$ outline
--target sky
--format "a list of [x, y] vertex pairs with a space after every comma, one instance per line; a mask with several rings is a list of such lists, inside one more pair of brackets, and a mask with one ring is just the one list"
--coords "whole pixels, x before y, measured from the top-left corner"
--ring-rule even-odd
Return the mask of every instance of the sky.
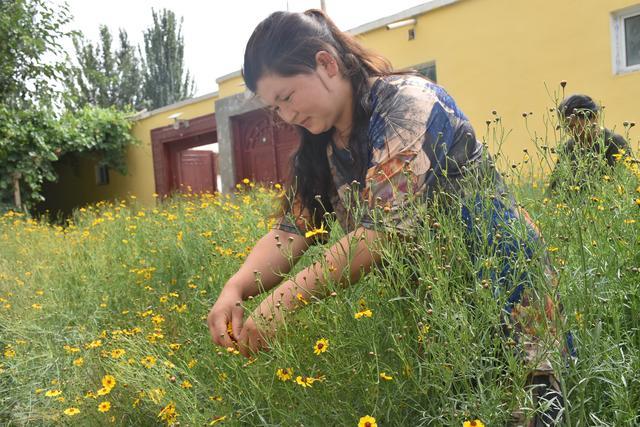
[[[151, 9], [168, 8], [184, 19], [182, 28], [185, 42], [185, 65], [196, 81], [196, 97], [217, 90], [216, 78], [240, 70], [245, 45], [254, 27], [272, 12], [279, 10], [302, 11], [311, 8], [320, 8], [320, 0], [174, 0], [111, 0], [107, 1], [87, 0], [66, 0], [74, 19], [69, 29], [81, 30], [89, 40], [97, 41], [99, 25], [103, 24], [109, 27], [116, 41], [118, 28], [126, 30], [132, 42], [142, 45], [142, 31], [152, 24]], [[427, 0], [325, 0], [326, 11], [341, 30], [348, 30], [363, 24], [391, 15], [425, 2]], [[49, 0], [62, 5], [65, 0]], [[67, 49], [71, 54], [74, 50], [70, 44]]]

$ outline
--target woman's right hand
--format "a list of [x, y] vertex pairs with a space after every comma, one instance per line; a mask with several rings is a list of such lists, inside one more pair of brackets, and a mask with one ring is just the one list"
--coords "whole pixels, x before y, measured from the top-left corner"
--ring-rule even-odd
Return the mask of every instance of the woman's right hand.
[[[208, 315], [207, 322], [214, 343], [225, 348], [234, 347], [236, 339], [239, 336], [243, 326], [244, 309], [242, 307], [242, 294], [234, 288], [227, 285], [223, 289]], [[228, 326], [230, 323], [232, 333], [229, 335]]]

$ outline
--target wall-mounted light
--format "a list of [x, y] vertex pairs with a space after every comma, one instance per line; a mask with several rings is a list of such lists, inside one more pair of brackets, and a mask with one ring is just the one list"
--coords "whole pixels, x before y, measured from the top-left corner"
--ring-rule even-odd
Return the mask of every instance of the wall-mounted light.
[[398, 28], [410, 25], [415, 25], [417, 21], [416, 20], [415, 18], [411, 18], [409, 19], [403, 20], [388, 24], [386, 27], [389, 30]]
[[189, 127], [189, 121], [180, 119], [181, 114], [183, 113], [179, 112], [171, 115], [166, 118], [173, 120], [173, 126], [172, 124], [173, 129], [177, 130], [181, 127], [185, 128]]

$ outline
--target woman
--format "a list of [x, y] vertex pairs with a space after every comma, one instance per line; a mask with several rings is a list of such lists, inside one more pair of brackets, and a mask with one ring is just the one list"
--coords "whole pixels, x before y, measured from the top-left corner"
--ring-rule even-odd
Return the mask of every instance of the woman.
[[[416, 199], [428, 208], [436, 201], [465, 197], [466, 202], [456, 214], [462, 219], [472, 260], [479, 260], [488, 240], [492, 249], [512, 261], [524, 253], [528, 259], [534, 256], [534, 248], [539, 241], [537, 231], [510, 199], [468, 120], [442, 88], [417, 75], [394, 74], [388, 61], [362, 47], [351, 36], [338, 30], [322, 11], [312, 10], [303, 13], [276, 12], [259, 24], [247, 44], [243, 72], [247, 87], [285, 121], [300, 128], [302, 141], [293, 163], [294, 184], [283, 215], [274, 228], [258, 241], [243, 265], [224, 287], [209, 314], [208, 323], [214, 343], [226, 347], [237, 346], [245, 356], [266, 347], [264, 336], [271, 336], [286, 312], [295, 310], [311, 299], [325, 296], [328, 281], [346, 284], [355, 282], [383, 260], [378, 252], [369, 248], [395, 230], [408, 237], [414, 228], [428, 223], [427, 219], [407, 214], [406, 208]], [[513, 336], [522, 341], [523, 351], [535, 361], [533, 383], [547, 384], [542, 394], [554, 402], [548, 420], [556, 416], [562, 405], [551, 367], [545, 358], [536, 357], [538, 339], [524, 333], [532, 319], [521, 320], [534, 308], [533, 293], [528, 291], [528, 272], [517, 270], [508, 261], [496, 268], [479, 270], [478, 276], [492, 283], [497, 296], [507, 296], [505, 309]], [[321, 262], [311, 265], [273, 290], [245, 321], [241, 301], [274, 288], [308, 247], [326, 236], [329, 216], [336, 218], [347, 234], [324, 253], [325, 269]], [[495, 192], [488, 204], [471, 189], [463, 191], [463, 182], [475, 182], [477, 187], [488, 178]], [[522, 245], [510, 231], [521, 218], [528, 224], [525, 238], [531, 245]], [[488, 239], [480, 231], [480, 217], [489, 221], [492, 233]], [[547, 296], [541, 299], [551, 317], [556, 307]]]
[[600, 121], [600, 108], [590, 96], [582, 94], [574, 94], [564, 99], [558, 107], [558, 115], [569, 136], [559, 149], [558, 161], [551, 175], [549, 189], [552, 194], [559, 191], [567, 191], [569, 187], [583, 185], [588, 182], [593, 182], [599, 178], [617, 164], [623, 164], [619, 160], [622, 155], [631, 156], [632, 152], [627, 141], [621, 136], [599, 125]]

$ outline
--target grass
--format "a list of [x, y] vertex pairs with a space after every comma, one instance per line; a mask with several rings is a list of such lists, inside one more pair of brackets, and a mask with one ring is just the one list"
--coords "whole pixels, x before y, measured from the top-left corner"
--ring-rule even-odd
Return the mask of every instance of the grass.
[[[371, 414], [380, 425], [461, 425], [465, 420], [480, 419], [487, 425], [504, 425], [514, 409], [532, 412], [532, 401], [524, 389], [527, 371], [500, 330], [501, 307], [477, 277], [477, 266], [489, 260], [470, 262], [459, 229], [451, 217], [432, 215], [442, 228], [423, 229], [415, 241], [392, 241], [382, 249], [390, 262], [358, 283], [319, 303], [313, 303], [286, 321], [270, 351], [250, 360], [212, 344], [204, 319], [223, 284], [238, 269], [254, 242], [271, 227], [267, 217], [280, 190], [245, 185], [234, 195], [177, 196], [152, 208], [140, 207], [134, 199], [114, 203], [104, 202], [78, 210], [70, 221], [60, 226], [8, 211], [0, 219], [0, 420], [3, 425], [157, 425], [179, 423], [183, 425], [357, 425], [360, 418]], [[566, 424], [574, 426], [601, 425], [628, 426], [640, 424], [640, 314], [639, 181], [637, 166], [629, 162], [602, 176], [594, 175], [578, 189], [567, 189], [564, 198], [548, 198], [542, 180], [531, 173], [550, 157], [549, 150], [538, 146], [537, 154], [512, 167], [504, 164], [518, 199], [540, 227], [559, 279], [559, 292], [567, 322], [562, 327], [573, 332], [579, 353], [577, 359], [554, 358], [567, 403]], [[321, 253], [322, 247], [313, 247], [299, 264], [306, 265]], [[328, 339], [328, 350], [316, 356], [313, 350], [317, 340]], [[277, 371], [290, 368], [292, 377], [283, 381]], [[98, 407], [106, 401], [111, 405], [104, 413]], [[372, 316], [354, 317], [368, 308]], [[331, 235], [333, 241], [341, 235], [337, 229]]]

